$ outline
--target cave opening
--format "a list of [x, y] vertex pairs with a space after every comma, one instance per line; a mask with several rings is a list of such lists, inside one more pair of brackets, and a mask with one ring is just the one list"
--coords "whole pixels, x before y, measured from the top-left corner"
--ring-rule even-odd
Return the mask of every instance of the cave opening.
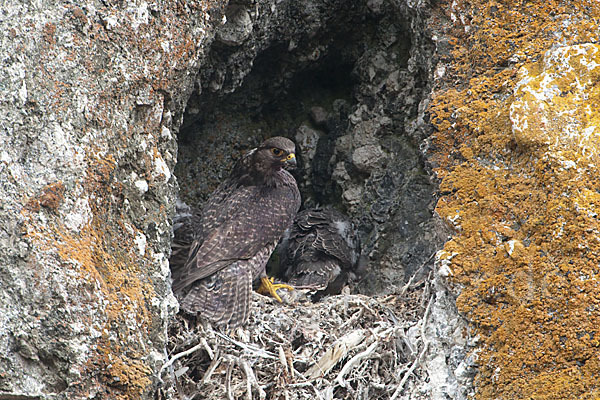
[[[295, 141], [300, 167], [294, 172], [302, 197], [302, 209], [328, 205], [349, 216], [359, 232], [362, 263], [339, 297], [310, 295], [294, 289], [282, 305], [254, 294], [243, 338], [276, 355], [289, 348], [290, 375], [308, 376], [339, 340], [359, 331], [372, 333], [387, 324], [402, 335], [382, 339], [382, 345], [408, 357], [402, 360], [378, 352], [370, 381], [393, 382], [399, 377], [393, 372], [418, 360], [428, 351], [422, 328], [435, 295], [431, 272], [435, 256], [448, 238], [448, 232], [434, 212], [438, 187], [431, 173], [426, 151], [432, 128], [428, 121], [427, 107], [433, 84], [433, 67], [439, 60], [427, 21], [432, 22], [427, 7], [412, 1], [367, 0], [354, 2], [335, 0], [280, 1], [276, 3], [239, 1], [226, 12], [225, 32], [217, 31], [209, 53], [197, 77], [197, 86], [187, 104], [178, 138], [178, 162], [175, 169], [182, 201], [199, 208], [228, 173], [236, 160], [268, 137], [284, 136]], [[277, 397], [288, 382], [280, 382], [281, 368], [269, 360], [254, 356], [197, 325], [194, 332], [211, 343], [185, 358], [179, 371], [181, 390], [198, 398], [216, 398], [238, 371], [243, 388], [252, 396], [245, 383], [250, 379], [243, 365], [228, 364], [227, 372], [214, 373], [222, 358], [213, 358], [211, 347], [244, 360], [247, 356], [267, 397]], [[189, 322], [180, 312], [169, 329], [171, 352], [180, 351], [190, 343]], [[349, 388], [336, 386], [335, 379], [317, 380], [313, 389], [341, 398], [356, 398]], [[366, 397], [389, 397], [393, 392], [369, 386]], [[274, 251], [269, 275], [274, 276], [281, 252]], [[343, 362], [326, 374], [332, 377], [341, 372]], [[418, 333], [411, 345], [407, 340], [406, 332]]]
[[[180, 198], [189, 204], [200, 206], [228, 173], [235, 161], [246, 151], [270, 136], [286, 136], [296, 142], [300, 168], [295, 173], [303, 199], [303, 207], [333, 206], [351, 217], [359, 230], [362, 252], [369, 263], [353, 286], [353, 291], [368, 294], [393, 293], [415, 272], [426, 273], [436, 250], [443, 244], [444, 239], [433, 212], [436, 189], [426, 170], [419, 146], [428, 133], [420, 107], [428, 93], [430, 68], [426, 61], [433, 51], [430, 41], [416, 36], [417, 15], [406, 8], [398, 8], [392, 13], [375, 10], [357, 2], [348, 8], [343, 2], [332, 2], [329, 9], [310, 10], [312, 18], [306, 18], [307, 10], [296, 10], [292, 5], [278, 25], [261, 25], [257, 19], [253, 26], [275, 30], [278, 34], [267, 41], [268, 32], [253, 31], [244, 43], [233, 45], [215, 40], [206, 64], [199, 75], [197, 88], [189, 100], [178, 138], [178, 161], [175, 172], [179, 182]], [[260, 18], [261, 13], [248, 10], [250, 18]], [[286, 27], [286, 17], [296, 21]], [[315, 19], [322, 22], [317, 29], [313, 27]]]

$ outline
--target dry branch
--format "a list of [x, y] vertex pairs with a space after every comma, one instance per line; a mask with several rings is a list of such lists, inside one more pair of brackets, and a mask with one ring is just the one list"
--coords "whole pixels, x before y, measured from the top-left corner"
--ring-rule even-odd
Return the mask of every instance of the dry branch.
[[307, 379], [311, 380], [327, 374], [335, 364], [351, 350], [359, 345], [365, 338], [367, 334], [366, 330], [362, 329], [350, 332], [334, 343], [334, 345], [328, 349], [324, 355], [306, 372]]
[[[163, 376], [178, 381], [171, 398], [186, 398], [214, 400], [225, 398], [234, 399], [268, 399], [312, 400], [368, 398], [396, 398], [410, 385], [416, 384], [408, 378], [422, 375], [420, 363], [429, 348], [423, 337], [427, 325], [422, 317], [427, 317], [431, 307], [432, 297], [426, 285], [408, 285], [401, 295], [374, 298], [358, 295], [342, 295], [323, 299], [322, 303], [282, 304], [271, 302], [257, 294], [253, 294], [253, 305], [248, 325], [234, 336], [224, 334], [209, 327], [199, 326], [192, 332], [184, 323], [172, 325], [170, 335], [173, 354], [163, 368]], [[199, 343], [185, 351], [179, 351], [193, 343]], [[172, 369], [182, 373], [176, 377]]]

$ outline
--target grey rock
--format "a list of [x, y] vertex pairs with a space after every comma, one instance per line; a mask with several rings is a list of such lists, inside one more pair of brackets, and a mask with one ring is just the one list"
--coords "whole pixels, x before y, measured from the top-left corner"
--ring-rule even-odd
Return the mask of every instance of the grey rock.
[[[193, 93], [187, 106], [199, 112], [186, 114], [182, 132], [185, 144], [180, 147], [177, 174], [184, 199], [191, 203], [201, 203], [220, 180], [233, 161], [219, 158], [233, 149], [249, 148], [276, 132], [297, 140], [303, 162], [296, 174], [306, 207], [332, 205], [347, 212], [357, 224], [362, 244], [362, 254], [368, 257], [365, 275], [351, 290], [368, 295], [397, 293], [414, 274], [426, 276], [433, 267], [433, 256], [447, 239], [448, 233], [434, 213], [437, 189], [428, 161], [428, 137], [431, 131], [426, 113], [437, 57], [432, 36], [439, 41], [444, 33], [431, 31], [435, 21], [430, 15], [430, 3], [404, 1], [362, 1], [356, 2], [303, 0], [271, 2], [258, 1], [247, 7], [253, 26], [252, 33], [237, 46], [214, 47], [199, 80], [206, 89]], [[425, 366], [422, 380], [413, 385], [414, 393], [446, 394], [451, 398], [460, 398], [470, 383], [465, 352], [451, 350], [465, 348], [462, 338], [452, 336], [443, 345], [431, 349], [431, 359]], [[435, 315], [432, 326], [450, 325], [457, 317], [451, 294]], [[435, 379], [427, 387], [428, 373]], [[438, 349], [445, 356], [434, 358]], [[439, 330], [443, 333], [461, 330]]]
[[469, 330], [468, 321], [458, 314], [455, 301], [456, 293], [449, 289], [450, 285], [446, 281], [443, 271], [444, 262], [438, 258], [433, 283], [435, 290], [435, 299], [432, 303], [425, 336], [431, 349], [423, 361], [429, 377], [429, 382], [421, 382], [421, 390], [430, 393], [430, 398], [435, 400], [452, 399], [467, 399], [474, 397], [474, 389], [472, 383], [477, 370], [476, 356], [477, 338], [468, 335]]
[[359, 171], [364, 172], [370, 172], [379, 164], [383, 161], [384, 154], [380, 146], [373, 145], [366, 145], [355, 149], [352, 155], [352, 161], [354, 165]]
[[[437, 188], [428, 163], [430, 129], [426, 112], [435, 71], [443, 71], [435, 47], [443, 45], [444, 35], [429, 12], [434, 4], [404, 0], [327, 1], [315, 0], [256, 0], [233, 3], [190, 1], [176, 4], [116, 4], [88, 1], [67, 5], [42, 0], [35, 3], [6, 3], [0, 19], [2, 67], [0, 71], [0, 188], [0, 398], [77, 398], [88, 394], [104, 397], [154, 398], [159, 382], [157, 374], [165, 359], [168, 319], [177, 309], [169, 284], [170, 218], [178, 186], [185, 201], [200, 205], [235, 161], [223, 156], [250, 148], [274, 133], [296, 138], [306, 165], [296, 173], [307, 205], [334, 204], [356, 220], [364, 253], [370, 259], [365, 278], [352, 290], [368, 295], [396, 293], [415, 272], [432, 270], [431, 255], [441, 248], [447, 236], [433, 212]], [[416, 388], [434, 397], [465, 398], [476, 364], [466, 355], [472, 343], [460, 334], [462, 323], [453, 305], [455, 293], [447, 292], [447, 282], [439, 278], [427, 333], [432, 345]]]
[[[0, 29], [4, 33], [0, 40], [0, 86], [3, 94], [0, 103], [0, 347], [0, 398], [74, 399], [97, 395], [97, 398], [154, 398], [159, 381], [158, 372], [165, 360], [168, 319], [178, 308], [169, 286], [170, 214], [177, 186], [172, 172], [176, 159], [176, 142], [172, 132], [177, 130], [196, 75], [215, 34], [207, 12], [190, 12], [204, 8], [203, 3], [192, 1], [177, 5], [122, 4], [113, 6], [92, 1], [71, 4], [44, 1], [3, 3]], [[219, 2], [212, 2], [214, 17], [219, 15]]]
[[217, 40], [222, 43], [229, 46], [236, 46], [242, 44], [251, 34], [253, 27], [252, 21], [250, 15], [245, 7], [235, 5], [228, 8], [226, 15], [226, 22], [217, 30], [216, 37]]
[[295, 140], [298, 147], [299, 152], [301, 152], [302, 156], [306, 160], [305, 162], [309, 164], [314, 157], [315, 156], [318, 143], [321, 134], [320, 132], [305, 125], [301, 125], [298, 129], [295, 136]]
[[322, 107], [318, 106], [315, 106], [310, 108], [310, 116], [313, 123], [318, 126], [324, 126], [329, 116], [326, 110]]

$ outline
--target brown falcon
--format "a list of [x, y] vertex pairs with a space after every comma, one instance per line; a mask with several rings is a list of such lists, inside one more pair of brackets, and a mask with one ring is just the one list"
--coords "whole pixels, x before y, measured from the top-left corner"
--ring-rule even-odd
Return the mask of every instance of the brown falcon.
[[358, 265], [360, 254], [360, 241], [352, 222], [347, 216], [332, 208], [315, 208], [304, 210], [298, 213], [293, 224], [284, 236], [280, 250], [284, 275], [287, 281], [295, 287], [308, 288], [318, 290], [312, 300], [317, 300], [325, 294], [338, 294], [348, 280], [348, 276], [354, 272]]
[[171, 263], [173, 290], [180, 301], [180, 307], [187, 313], [200, 316], [210, 321], [215, 325], [232, 329], [243, 324], [248, 318], [253, 280], [260, 278], [263, 286], [274, 297], [281, 301], [275, 290], [288, 285], [273, 285], [266, 275], [265, 266], [276, 245], [293, 220], [300, 206], [300, 196], [295, 179], [285, 168], [295, 166], [295, 145], [290, 139], [275, 136], [265, 141], [258, 147], [245, 154], [235, 165], [230, 175], [211, 195], [201, 213], [191, 211], [181, 219], [174, 220], [175, 234]]

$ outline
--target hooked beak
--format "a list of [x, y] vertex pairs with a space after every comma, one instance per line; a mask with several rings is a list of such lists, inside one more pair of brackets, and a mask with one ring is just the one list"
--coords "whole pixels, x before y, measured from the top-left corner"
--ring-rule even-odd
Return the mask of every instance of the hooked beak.
[[297, 163], [296, 158], [294, 153], [291, 153], [285, 158], [284, 163], [287, 169], [293, 169], [296, 167]]

